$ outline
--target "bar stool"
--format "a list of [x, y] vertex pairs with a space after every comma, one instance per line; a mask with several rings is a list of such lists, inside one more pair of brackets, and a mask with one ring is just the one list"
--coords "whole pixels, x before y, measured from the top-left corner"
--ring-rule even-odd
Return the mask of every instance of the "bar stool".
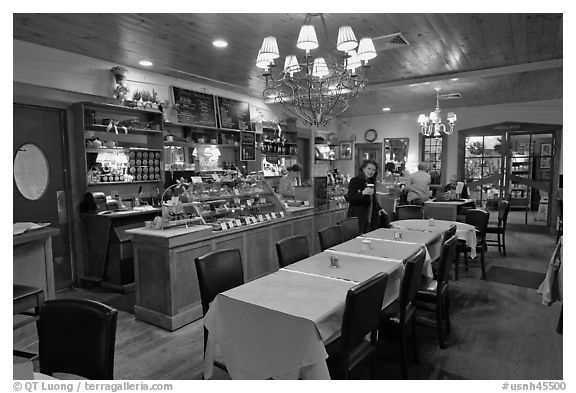
[[[23, 315], [28, 317], [21, 319], [13, 323], [13, 331], [32, 323], [36, 322], [39, 318], [40, 307], [44, 300], [43, 290], [35, 287], [13, 284], [13, 315]], [[13, 350], [13, 355], [31, 359], [37, 358], [38, 354], [19, 350]]]

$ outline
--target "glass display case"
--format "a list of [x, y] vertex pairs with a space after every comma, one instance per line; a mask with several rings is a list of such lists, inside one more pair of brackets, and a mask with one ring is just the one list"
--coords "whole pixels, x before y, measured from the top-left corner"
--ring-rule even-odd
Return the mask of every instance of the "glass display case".
[[191, 223], [199, 223], [212, 226], [214, 231], [226, 230], [281, 218], [285, 216], [285, 210], [273, 191], [260, 174], [250, 175], [244, 178], [240, 178], [229, 173], [204, 173], [199, 176], [191, 176], [190, 182], [180, 181], [174, 185], [173, 192], [169, 199], [164, 202], [163, 216], [165, 221], [175, 221], [179, 225]]

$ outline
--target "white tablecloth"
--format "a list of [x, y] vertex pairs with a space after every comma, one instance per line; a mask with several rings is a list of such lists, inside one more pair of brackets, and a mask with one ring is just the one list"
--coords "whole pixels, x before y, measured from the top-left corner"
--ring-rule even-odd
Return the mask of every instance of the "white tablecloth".
[[432, 261], [436, 260], [440, 257], [442, 245], [442, 238], [443, 232], [429, 232], [387, 228], [381, 228], [365, 234], [365, 237], [372, 239], [389, 240], [394, 240], [394, 233], [400, 233], [402, 237], [400, 241], [404, 242], [421, 244], [426, 246], [432, 260]]
[[422, 274], [430, 279], [434, 278], [431, 264], [432, 260], [426, 246], [421, 243], [414, 243], [403, 241], [399, 241], [371, 238], [369, 233], [364, 237], [358, 237], [337, 245], [329, 249], [343, 254], [359, 255], [387, 260], [395, 261], [401, 263], [413, 255], [417, 253], [420, 249], [424, 248], [426, 252], [426, 259], [422, 270]]
[[467, 245], [471, 250], [470, 254], [471, 258], [476, 258], [476, 246], [477, 242], [476, 235], [477, 229], [472, 225], [455, 221], [433, 220], [434, 225], [430, 227], [430, 220], [420, 219], [412, 219], [410, 220], [400, 220], [391, 222], [392, 228], [429, 232], [444, 233], [451, 226], [455, 224], [456, 226], [456, 234], [459, 239], [465, 241]]
[[[216, 297], [204, 319], [204, 324], [210, 333], [204, 363], [204, 376], [209, 379], [212, 375], [214, 354], [216, 345], [220, 348], [229, 373], [233, 379], [330, 379], [325, 360], [327, 356], [324, 344], [339, 335], [347, 290], [357, 283], [383, 271], [389, 273], [388, 286], [385, 296], [385, 303], [389, 304], [398, 296], [403, 267], [400, 262], [343, 255], [326, 251], [289, 266], [276, 272], [220, 294]], [[329, 255], [338, 255], [340, 268], [330, 268]]]

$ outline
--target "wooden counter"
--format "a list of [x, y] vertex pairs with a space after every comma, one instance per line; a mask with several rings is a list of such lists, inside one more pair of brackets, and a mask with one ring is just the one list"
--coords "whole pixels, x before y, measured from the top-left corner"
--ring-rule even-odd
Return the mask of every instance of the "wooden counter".
[[313, 254], [320, 251], [317, 231], [327, 226], [334, 225], [345, 217], [347, 209], [336, 209], [317, 212], [310, 208], [299, 210], [296, 215], [223, 231], [208, 231], [203, 226], [155, 231], [142, 228], [126, 230], [126, 233], [132, 235], [136, 288], [135, 317], [139, 319], [171, 331], [175, 330], [202, 317], [202, 312], [194, 259], [211, 251], [228, 248], [237, 248], [241, 251], [245, 281], [249, 281], [279, 269], [275, 246], [276, 242], [286, 237], [298, 234], [307, 236]]
[[154, 219], [154, 217], [161, 214], [160, 208], [145, 210], [131, 210], [106, 214], [81, 214], [84, 221], [87, 256], [89, 263], [89, 270], [80, 280], [93, 282], [105, 287], [125, 292], [129, 292], [134, 290], [133, 248], [130, 242], [130, 236], [125, 233], [127, 229], [143, 227], [145, 221]]
[[[17, 284], [33, 286], [44, 290], [44, 299], [53, 299], [55, 296], [55, 291], [52, 250], [52, 244], [51, 237], [59, 235], [59, 230], [52, 228], [44, 228], [26, 232], [13, 236], [13, 283]], [[29, 344], [35, 340], [35, 325], [31, 324], [15, 331], [13, 335], [13, 342], [16, 347], [22, 347]]]

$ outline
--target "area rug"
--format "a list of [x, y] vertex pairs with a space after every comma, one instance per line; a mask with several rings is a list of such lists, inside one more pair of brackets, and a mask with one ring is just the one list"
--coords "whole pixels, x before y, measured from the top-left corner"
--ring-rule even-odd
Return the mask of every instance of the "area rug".
[[545, 274], [543, 273], [523, 270], [498, 266], [491, 266], [486, 273], [488, 282], [489, 281], [518, 286], [529, 288], [537, 289], [545, 278]]
[[127, 313], [134, 314], [135, 292], [124, 294], [120, 294], [110, 299], [102, 301], [104, 303], [110, 306], [119, 310]]

